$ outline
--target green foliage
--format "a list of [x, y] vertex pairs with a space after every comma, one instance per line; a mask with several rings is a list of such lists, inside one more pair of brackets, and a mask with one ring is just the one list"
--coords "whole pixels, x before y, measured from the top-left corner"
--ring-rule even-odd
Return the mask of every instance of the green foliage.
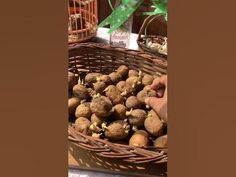
[[[110, 25], [110, 28], [109, 33], [111, 33], [121, 26], [122, 26], [124, 22], [128, 20], [128, 19], [134, 12], [143, 2], [143, 0], [122, 0], [122, 3], [117, 8], [113, 9], [113, 12], [104, 20], [99, 24], [99, 27]], [[167, 0], [152, 0], [154, 11], [150, 12], [145, 12], [144, 15], [163, 15], [167, 21]]]

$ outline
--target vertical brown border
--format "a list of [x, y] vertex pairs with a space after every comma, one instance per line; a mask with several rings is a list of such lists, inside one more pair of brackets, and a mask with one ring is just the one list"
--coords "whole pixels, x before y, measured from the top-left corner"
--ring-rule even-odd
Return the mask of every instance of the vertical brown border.
[[168, 148], [169, 158], [168, 169], [170, 177], [213, 177], [236, 176], [235, 167], [235, 132], [236, 128], [235, 109], [236, 88], [235, 83], [235, 68], [236, 64], [235, 55], [235, 13], [235, 1], [228, 1], [223, 4], [215, 1], [199, 1], [179, 0], [177, 1], [169, 1], [168, 38], [168, 54], [169, 94], [168, 98], [169, 134], [169, 141]]
[[0, 128], [0, 137], [1, 141], [0, 152], [1, 165], [0, 176], [9, 177], [17, 176], [21, 177], [63, 177], [67, 176], [67, 86], [66, 82], [67, 54], [67, 29], [66, 25], [67, 11], [67, 1], [45, 0], [35, 1], [27, 0], [22, 1], [5, 1], [1, 2], [0, 11], [1, 32], [0, 57], [1, 61], [0, 78], [1, 82], [0, 87], [0, 101], [1, 99], [0, 114], [1, 119]]

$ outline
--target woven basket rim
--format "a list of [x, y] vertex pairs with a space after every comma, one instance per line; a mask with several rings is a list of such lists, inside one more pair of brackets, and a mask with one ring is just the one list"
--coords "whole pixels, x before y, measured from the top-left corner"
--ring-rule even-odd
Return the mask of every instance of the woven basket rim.
[[110, 142], [111, 141], [95, 138], [81, 133], [76, 131], [73, 127], [73, 125], [68, 125], [68, 140], [78, 148], [82, 148], [89, 151], [94, 152], [99, 156], [107, 158], [118, 158], [126, 162], [137, 164], [152, 163], [159, 164], [163, 163], [167, 163], [167, 149], [163, 149], [159, 148], [151, 147], [140, 148], [122, 144]]
[[167, 61], [164, 57], [155, 55], [155, 54], [144, 52], [146, 51], [130, 49], [115, 46], [109, 45], [111, 44], [99, 43], [90, 42], [86, 42], [84, 43], [74, 43], [69, 45], [69, 50], [76, 50], [78, 48], [83, 47], [98, 48], [107, 50], [111, 50], [127, 54], [129, 54], [137, 56], [142, 57], [149, 60], [154, 60], [158, 62], [160, 66], [166, 69], [167, 69]]

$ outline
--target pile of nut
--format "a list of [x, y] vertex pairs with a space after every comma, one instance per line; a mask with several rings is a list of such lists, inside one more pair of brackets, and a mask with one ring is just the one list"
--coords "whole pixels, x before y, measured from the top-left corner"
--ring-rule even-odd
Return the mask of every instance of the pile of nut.
[[167, 55], [167, 38], [165, 37], [161, 38], [159, 38], [155, 40], [152, 40], [148, 38], [146, 41], [146, 47], [161, 54]]
[[68, 78], [69, 92], [70, 94], [68, 102], [69, 113], [69, 117], [75, 117], [74, 124], [75, 130], [81, 133], [92, 136], [95, 138], [100, 138], [107, 139], [110, 141], [118, 141], [127, 142], [130, 146], [143, 147], [154, 146], [160, 148], [167, 148], [167, 121], [160, 118], [157, 113], [145, 104], [145, 97], [156, 97], [157, 93], [150, 86], [155, 78], [159, 76], [148, 75], [136, 70], [130, 69], [126, 66], [122, 65], [115, 71], [107, 75], [99, 73], [88, 73], [83, 80], [71, 72], [68, 72]]

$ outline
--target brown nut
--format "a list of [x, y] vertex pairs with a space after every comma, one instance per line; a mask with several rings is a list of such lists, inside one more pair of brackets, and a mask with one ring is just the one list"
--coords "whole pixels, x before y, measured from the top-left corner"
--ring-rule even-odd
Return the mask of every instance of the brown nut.
[[140, 109], [136, 109], [126, 112], [126, 115], [130, 124], [130, 125], [140, 127], [144, 125], [144, 122], [147, 116], [146, 112], [144, 110]]
[[75, 75], [74, 73], [70, 72], [68, 72], [68, 88], [70, 89], [74, 88], [72, 87], [78, 83], [78, 79]]
[[123, 104], [118, 104], [114, 106], [113, 109], [113, 114], [111, 115], [113, 115], [115, 119], [124, 119], [122, 120], [126, 119], [126, 115], [127, 109]]
[[81, 133], [86, 134], [90, 134], [89, 128], [91, 124], [91, 123], [88, 119], [83, 117], [78, 117], [80, 118], [76, 119], [75, 124], [75, 130]]
[[75, 113], [75, 117], [79, 118], [80, 117], [84, 117], [88, 119], [90, 119], [92, 113], [91, 112], [90, 106], [87, 104], [80, 104], [76, 109]]
[[130, 85], [128, 84], [124, 81], [119, 81], [121, 82], [118, 82], [116, 86], [121, 93], [121, 96], [128, 97], [134, 94], [135, 89]]
[[125, 121], [121, 120], [119, 120], [112, 122], [107, 128], [106, 126], [105, 133], [105, 137], [109, 139], [110, 140], [121, 140], [127, 137], [127, 136], [129, 132], [130, 127], [129, 126]]
[[128, 76], [129, 77], [137, 76], [138, 77], [139, 76], [139, 72], [135, 70], [131, 69], [130, 71], [129, 69]]
[[82, 100], [87, 100], [90, 96], [88, 90], [85, 88], [86, 87], [80, 84], [78, 84], [73, 87], [73, 92], [74, 96], [75, 96]]
[[117, 73], [119, 73], [123, 78], [127, 78], [129, 70], [129, 68], [127, 66], [123, 65], [122, 65], [117, 69]]
[[158, 137], [154, 142], [154, 146], [158, 148], [167, 148], [167, 142], [168, 136], [166, 135], [165, 135]]
[[144, 87], [143, 90], [148, 90], [146, 91], [150, 90], [154, 90], [151, 88], [151, 85], [148, 85]]
[[96, 123], [97, 126], [101, 126], [102, 124], [105, 120], [106, 119], [102, 117], [98, 117], [96, 114], [92, 114], [91, 119], [91, 123], [93, 123], [91, 124]]
[[90, 97], [94, 97], [97, 93], [94, 89], [90, 88], [87, 88], [88, 92], [90, 96]]
[[103, 74], [97, 73], [88, 73], [85, 77], [85, 83], [86, 83], [90, 86], [92, 86], [93, 83], [97, 82], [97, 77], [101, 76]]
[[147, 89], [145, 88], [137, 94], [137, 99], [140, 101], [138, 102], [145, 103], [145, 98], [150, 97], [156, 97], [156, 92], [154, 90], [150, 89]]
[[111, 72], [113, 73], [109, 74], [109, 78], [110, 77], [113, 84], [117, 84], [118, 82], [122, 80], [122, 77], [119, 73], [115, 72]]
[[135, 85], [140, 85], [141, 83], [141, 79], [140, 78], [136, 76], [131, 76], [133, 77], [130, 77], [126, 79], [126, 83], [132, 86]]
[[147, 133], [149, 133], [154, 136], [158, 136], [162, 134], [163, 130], [163, 124], [159, 117], [156, 113], [155, 111], [151, 110], [148, 115], [144, 122], [145, 129], [149, 132]]
[[153, 83], [154, 77], [151, 75], [145, 74], [143, 78], [142, 79], [142, 83], [144, 86], [151, 85]]
[[132, 96], [128, 97], [125, 103], [126, 107], [129, 109], [133, 108], [131, 109], [137, 109], [141, 108], [142, 105], [141, 102], [139, 102], [136, 96]]
[[97, 82], [103, 82], [107, 85], [111, 85], [112, 84], [111, 77], [110, 79], [109, 75], [102, 75], [98, 77], [97, 78]]
[[105, 83], [106, 82], [97, 82], [93, 84], [94, 89], [96, 92], [97, 93], [103, 94], [104, 91], [107, 86]]
[[107, 87], [104, 91], [105, 91], [105, 95], [111, 100], [114, 105], [119, 104], [123, 104], [124, 100], [124, 99], [121, 95], [121, 93], [115, 85], [111, 85]]
[[143, 89], [143, 86], [141, 78], [136, 76], [131, 76], [133, 77], [128, 77], [130, 78], [126, 79], [126, 83], [131, 86], [132, 86], [132, 87], [136, 92], [139, 91]]
[[129, 141], [129, 145], [131, 146], [140, 147], [147, 147], [149, 144], [149, 137], [147, 132], [143, 130], [139, 130], [135, 132], [132, 136]]
[[108, 100], [110, 99], [104, 96], [99, 96], [101, 97], [94, 98], [91, 103], [90, 106], [90, 110], [91, 108], [92, 113], [94, 113], [99, 117], [108, 117], [111, 113], [112, 108], [112, 104], [110, 100]]
[[76, 108], [80, 103], [80, 99], [76, 97], [71, 97], [73, 98], [68, 99], [68, 109], [69, 115], [75, 114], [74, 113]]

